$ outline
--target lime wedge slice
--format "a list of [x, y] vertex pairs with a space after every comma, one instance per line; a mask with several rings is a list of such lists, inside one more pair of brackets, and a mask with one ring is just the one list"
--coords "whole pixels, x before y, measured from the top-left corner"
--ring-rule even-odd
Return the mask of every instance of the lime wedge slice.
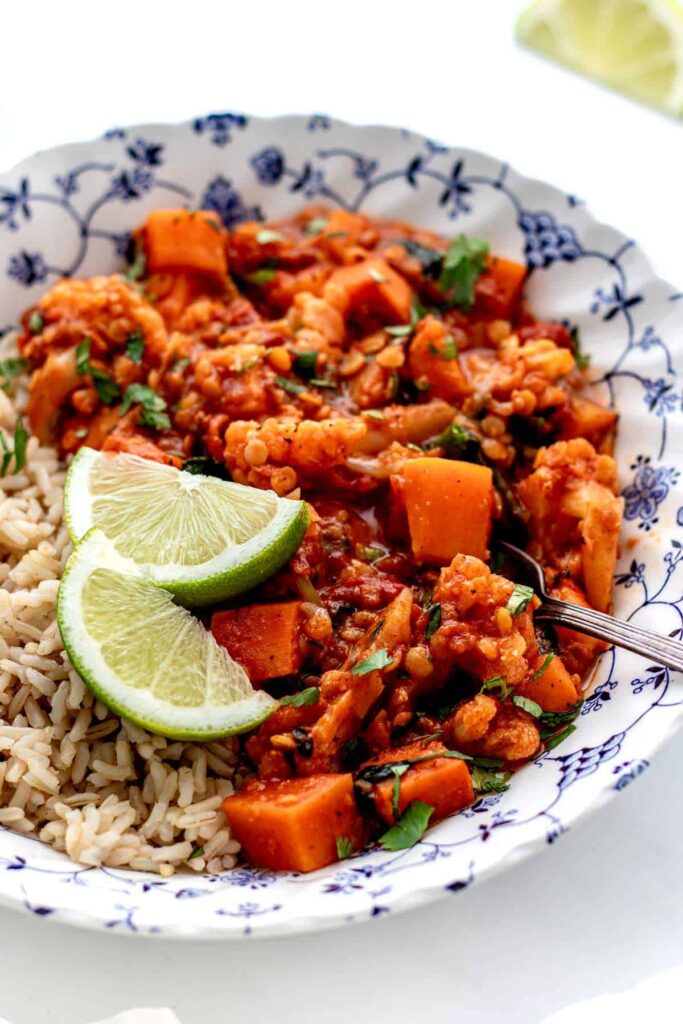
[[67, 564], [58, 593], [57, 618], [64, 646], [76, 670], [101, 701], [120, 715], [153, 732], [173, 738], [207, 740], [245, 732], [264, 720], [278, 704], [264, 691], [254, 691], [246, 673], [191, 613], [174, 603], [170, 593], [156, 586], [133, 561], [121, 556], [100, 530], [94, 529], [78, 544]]
[[601, 81], [641, 101], [679, 117], [683, 115], [683, 9], [677, 0], [537, 0], [520, 15], [516, 29], [517, 38], [529, 47], [574, 70]]
[[275, 573], [296, 551], [308, 526], [307, 503], [283, 498], [272, 492], [198, 475], [130, 455], [106, 453], [82, 447], [71, 464], [65, 486], [65, 517], [70, 534], [75, 543], [93, 527], [99, 527], [115, 546], [118, 553], [144, 567], [150, 579], [171, 592], [183, 604], [191, 607], [211, 604], [254, 587]]

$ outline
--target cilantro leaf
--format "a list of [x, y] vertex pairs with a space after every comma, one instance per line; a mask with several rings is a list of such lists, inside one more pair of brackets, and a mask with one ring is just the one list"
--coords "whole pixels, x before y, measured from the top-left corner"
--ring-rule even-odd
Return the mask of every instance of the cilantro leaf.
[[146, 255], [143, 249], [137, 249], [133, 259], [129, 266], [125, 276], [128, 281], [136, 281], [144, 276], [146, 269]]
[[577, 717], [583, 704], [583, 700], [579, 700], [564, 711], [554, 712], [543, 712], [539, 719], [542, 729], [542, 734], [543, 738], [547, 738], [551, 733], [561, 725], [571, 722]]
[[472, 768], [472, 784], [474, 789], [480, 793], [498, 793], [505, 792], [508, 788], [508, 781], [512, 772], [504, 772], [500, 773], [480, 766], [475, 763]]
[[89, 371], [89, 362], [92, 339], [86, 337], [76, 348], [76, 367], [79, 374], [87, 374]]
[[521, 584], [515, 584], [513, 591], [507, 603], [506, 608], [511, 614], [513, 618], [518, 617], [525, 609], [534, 596], [534, 591], [532, 587]]
[[140, 330], [136, 330], [129, 335], [126, 344], [126, 353], [129, 359], [134, 363], [138, 365], [141, 363], [145, 345], [144, 336]]
[[342, 836], [336, 837], [336, 850], [338, 858], [341, 860], [347, 859], [355, 853], [355, 847], [352, 841], [348, 837]]
[[265, 228], [259, 231], [256, 236], [256, 240], [259, 245], [266, 245], [270, 243], [281, 241], [283, 240], [283, 236], [277, 231]]
[[296, 373], [304, 378], [312, 376], [315, 374], [318, 355], [318, 351], [313, 350], [292, 351], [293, 367]]
[[137, 422], [141, 425], [158, 430], [168, 429], [171, 424], [169, 416], [164, 411], [167, 405], [165, 400], [146, 385], [139, 383], [135, 383], [128, 386], [118, 415], [124, 415], [134, 403], [141, 405], [141, 412]]
[[319, 378], [311, 378], [310, 383], [314, 386], [321, 388], [329, 388], [334, 389], [338, 386], [337, 382], [331, 379]]
[[411, 239], [405, 240], [400, 243], [409, 255], [414, 257], [419, 261], [424, 278], [436, 279], [441, 272], [444, 258], [444, 253], [440, 251], [421, 244]]
[[38, 334], [43, 330], [44, 324], [44, 319], [38, 310], [34, 310], [30, 315], [28, 321], [28, 325], [30, 332], [34, 335]]
[[570, 723], [566, 728], [559, 733], [546, 740], [545, 745], [547, 751], [551, 750], [565, 740], [571, 734], [576, 731], [576, 726]]
[[452, 361], [458, 357], [458, 350], [452, 337], [449, 336], [443, 340], [440, 348], [433, 343], [429, 343], [428, 348], [429, 354], [435, 357], [440, 358], [445, 361]]
[[326, 229], [328, 222], [327, 218], [321, 216], [313, 218], [307, 222], [304, 228], [306, 234], [312, 235], [321, 233]]
[[530, 681], [534, 681], [542, 676], [553, 660], [555, 656], [554, 652], [550, 651], [546, 656], [544, 660], [537, 670], [533, 674]]
[[14, 448], [10, 449], [5, 438], [4, 433], [0, 430], [0, 446], [3, 452], [2, 459], [0, 462], [0, 478], [6, 475], [13, 458], [14, 458], [14, 474], [21, 472], [26, 463], [26, 451], [28, 440], [28, 434], [20, 417], [15, 421], [14, 434]]
[[246, 275], [246, 280], [250, 283], [259, 286], [274, 280], [276, 272], [274, 268], [270, 267], [264, 267]]
[[95, 388], [100, 399], [105, 405], [112, 405], [122, 396], [119, 388], [115, 381], [110, 378], [108, 374], [103, 371], [96, 368], [90, 367], [90, 372]]
[[377, 650], [355, 665], [351, 670], [351, 674], [356, 676], [360, 675], [364, 675], [372, 671], [382, 669], [392, 664], [393, 660], [385, 647]]
[[229, 472], [225, 466], [206, 456], [195, 456], [188, 459], [183, 463], [182, 468], [185, 471], [193, 474], [211, 476], [227, 480], [231, 479]]
[[446, 458], [455, 459], [461, 461], [478, 462], [480, 454], [480, 443], [479, 438], [468, 430], [455, 419], [437, 439], [436, 446], [441, 447]]
[[159, 431], [170, 429], [171, 425], [171, 420], [167, 413], [155, 410], [149, 409], [143, 406], [141, 413], [138, 419], [138, 425], [145, 426]]
[[290, 380], [280, 375], [276, 375], [275, 380], [279, 387], [291, 394], [297, 395], [305, 391], [306, 387], [303, 385]]
[[474, 302], [474, 290], [476, 282], [485, 268], [489, 250], [488, 244], [483, 239], [461, 235], [450, 244], [444, 258], [438, 281], [439, 288], [446, 298], [449, 305], [468, 310]]
[[540, 718], [543, 712], [541, 706], [535, 701], [520, 694], [515, 694], [512, 698], [512, 703], [535, 718]]
[[481, 691], [483, 693], [492, 690], [498, 689], [500, 692], [500, 699], [505, 700], [512, 691], [513, 687], [509, 686], [503, 676], [497, 676], [486, 681], [482, 684]]
[[398, 851], [412, 847], [421, 839], [428, 826], [429, 820], [434, 811], [433, 807], [417, 799], [409, 804], [393, 826], [381, 836], [379, 842], [384, 849], [390, 851]]
[[576, 326], [571, 329], [570, 334], [575, 362], [577, 366], [580, 370], [586, 370], [590, 364], [590, 355], [583, 353], [581, 349], [579, 330]]
[[425, 636], [426, 641], [430, 640], [436, 631], [440, 628], [441, 622], [441, 605], [438, 603], [434, 603], [425, 610], [429, 613], [429, 618], [426, 629]]
[[280, 705], [291, 706], [297, 708], [304, 706], [311, 706], [316, 704], [320, 697], [320, 691], [318, 687], [312, 686], [291, 695], [287, 695], [280, 699]]
[[188, 861], [191, 861], [200, 857], [204, 855], [205, 850], [203, 845], [198, 845], [192, 852], [188, 858]]
[[27, 364], [25, 360], [21, 358], [7, 358], [0, 361], [0, 377], [4, 379], [7, 383], [13, 378], [22, 374], [27, 368]]

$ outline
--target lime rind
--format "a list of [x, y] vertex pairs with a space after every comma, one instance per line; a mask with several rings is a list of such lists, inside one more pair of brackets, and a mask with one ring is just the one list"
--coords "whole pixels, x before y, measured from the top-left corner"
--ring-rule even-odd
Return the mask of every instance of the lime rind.
[[[118, 464], [145, 474], [150, 480], [136, 492], [153, 505], [143, 519], [127, 514], [125, 486], [118, 495], [113, 489], [101, 502], [109, 502], [111, 531], [98, 521], [97, 504], [91, 488], [91, 475], [105, 459], [114, 458], [86, 447], [80, 449], [69, 468], [65, 488], [65, 520], [72, 539], [76, 542], [95, 526], [101, 525], [119, 552], [144, 565], [152, 580], [167, 589], [184, 605], [195, 607], [210, 605], [258, 586], [286, 563], [303, 539], [309, 520], [307, 503], [278, 497], [275, 493], [190, 474], [131, 456], [116, 456]], [[171, 503], [173, 492], [186, 498], [191, 494], [201, 501], [203, 495], [201, 530], [214, 538], [205, 561], [191, 563], [192, 540], [197, 534], [188, 522], [187, 502], [169, 528], [168, 521], [173, 511]], [[137, 554], [141, 550], [148, 556], [156, 543], [160, 544], [158, 561], [142, 560]], [[175, 550], [184, 562], [169, 560]], [[199, 536], [196, 541], [206, 549], [206, 538]], [[242, 542], [230, 543], [236, 537], [249, 537]], [[155, 476], [159, 479], [156, 496], [153, 484]], [[251, 515], [240, 515], [240, 508], [246, 509]], [[148, 521], [146, 531], [141, 528], [144, 518]], [[256, 531], [250, 537], [249, 527]], [[165, 491], [170, 497], [162, 500]]]
[[[120, 556], [101, 530], [93, 529], [81, 540], [68, 561], [58, 592], [57, 617], [64, 646], [74, 667], [95, 695], [115, 713], [152, 732], [176, 739], [205, 741], [233, 735], [253, 729], [270, 715], [277, 702], [264, 691], [255, 691], [244, 671], [189, 612], [174, 603], [172, 597], [131, 560]], [[101, 591], [93, 602], [93, 578]]]

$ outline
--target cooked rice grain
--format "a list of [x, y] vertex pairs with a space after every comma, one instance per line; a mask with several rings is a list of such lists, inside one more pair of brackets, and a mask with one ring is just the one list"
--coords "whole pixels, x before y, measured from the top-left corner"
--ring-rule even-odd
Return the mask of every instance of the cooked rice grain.
[[[234, 866], [239, 846], [232, 838], [219, 804], [231, 793], [236, 757], [230, 742], [202, 745], [166, 740], [118, 718], [92, 696], [70, 664], [62, 646], [55, 615], [59, 579], [71, 549], [62, 514], [65, 467], [54, 452], [30, 438], [23, 472], [0, 478], [0, 826], [37, 837], [84, 865], [122, 867], [155, 872], [167, 877], [180, 867], [216, 873]], [[0, 424], [10, 444], [17, 414], [25, 405], [25, 393], [20, 387], [14, 400], [0, 390]], [[201, 845], [204, 853], [189, 859]]]

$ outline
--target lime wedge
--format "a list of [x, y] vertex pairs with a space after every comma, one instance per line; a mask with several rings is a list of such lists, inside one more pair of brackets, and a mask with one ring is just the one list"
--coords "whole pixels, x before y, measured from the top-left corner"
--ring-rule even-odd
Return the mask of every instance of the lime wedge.
[[275, 573], [296, 551], [308, 526], [307, 503], [283, 498], [271, 492], [191, 473], [129, 455], [106, 453], [82, 447], [71, 464], [65, 486], [65, 517], [70, 534], [75, 543], [94, 527], [99, 527], [114, 544], [118, 553], [144, 567], [151, 581], [169, 590], [183, 604], [191, 607], [211, 604], [254, 587]]
[[574, 70], [603, 82], [639, 100], [676, 116], [683, 116], [683, 9], [677, 0], [537, 0], [520, 15], [516, 29], [517, 38], [529, 47]]
[[154, 584], [132, 560], [120, 556], [101, 530], [94, 529], [78, 544], [67, 564], [58, 593], [57, 618], [64, 646], [76, 670], [101, 701], [120, 715], [153, 732], [173, 738], [207, 740], [247, 731], [265, 719], [277, 704], [265, 691], [254, 691], [246, 673], [190, 612], [175, 604], [170, 594]]

